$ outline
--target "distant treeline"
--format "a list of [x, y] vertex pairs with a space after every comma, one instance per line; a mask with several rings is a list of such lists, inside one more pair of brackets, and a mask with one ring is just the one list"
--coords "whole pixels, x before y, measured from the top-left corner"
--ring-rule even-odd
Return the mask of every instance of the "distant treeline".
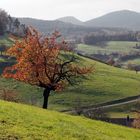
[[11, 33], [18, 36], [24, 36], [26, 33], [26, 29], [27, 29], [25, 25], [20, 23], [18, 19], [17, 18], [13, 18], [9, 15], [4, 10], [0, 9], [0, 35], [4, 35], [6, 32]]
[[86, 35], [83, 39], [84, 43], [90, 45], [97, 44], [101, 42], [112, 41], [139, 41], [139, 32], [127, 31], [123, 32], [123, 31], [121, 32], [98, 32]]

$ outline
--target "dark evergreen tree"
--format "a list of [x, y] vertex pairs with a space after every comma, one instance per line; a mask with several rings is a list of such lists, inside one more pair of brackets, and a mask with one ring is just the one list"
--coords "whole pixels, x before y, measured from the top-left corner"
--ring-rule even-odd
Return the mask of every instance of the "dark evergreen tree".
[[6, 32], [8, 23], [8, 16], [6, 12], [4, 10], [0, 9], [0, 35], [2, 35]]

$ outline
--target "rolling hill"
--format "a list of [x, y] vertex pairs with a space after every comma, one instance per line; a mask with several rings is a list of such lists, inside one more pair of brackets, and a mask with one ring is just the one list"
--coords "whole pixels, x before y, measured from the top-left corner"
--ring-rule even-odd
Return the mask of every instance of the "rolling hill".
[[[112, 55], [113, 59], [117, 62], [119, 62], [120, 66], [120, 67], [124, 68], [128, 68], [128, 66], [129, 64], [138, 65], [140, 64], [140, 56], [136, 54], [134, 57], [129, 57], [126, 59], [121, 59], [121, 57], [119, 57], [123, 54], [129, 54], [131, 56], [132, 53], [139, 53], [139, 49], [137, 49], [135, 48], [136, 44], [139, 44], [139, 42], [129, 41], [107, 41], [109, 42], [104, 42], [104, 44], [98, 45], [90, 45], [82, 44], [78, 44], [75, 50], [81, 54], [85, 55], [83, 56], [88, 56], [97, 58], [102, 61], [107, 62], [111, 55]], [[114, 55], [114, 56], [111, 54], [121, 54], [117, 56]]]
[[[49, 32], [55, 29], [62, 30], [72, 28], [72, 29], [74, 28], [77, 30], [76, 28], [80, 28], [81, 30], [89, 28], [93, 30], [93, 28], [122, 28], [132, 30], [140, 30], [140, 13], [134, 11], [124, 10], [120, 10], [122, 11], [117, 11], [109, 13], [100, 17], [83, 22], [74, 17], [71, 16], [65, 17], [60, 18], [52, 21], [46, 20], [41, 20], [29, 18], [19, 18], [20, 22], [25, 24], [27, 25], [31, 25], [39, 29], [41, 30], [39, 31], [44, 31]], [[44, 30], [45, 29], [47, 30]]]
[[111, 124], [106, 123], [98, 121], [90, 120], [83, 117], [79, 117], [73, 116], [68, 115], [52, 111], [40, 109], [35, 107], [8, 102], [0, 101], [0, 139], [5, 140], [18, 140], [16, 139], [25, 140], [139, 140], [140, 138], [140, 131], [138, 130], [128, 128]]
[[[77, 85], [68, 88], [62, 92], [57, 93], [53, 92], [52, 93], [50, 97], [49, 104], [49, 108], [52, 109], [59, 110], [76, 108], [74, 107], [79, 106], [87, 106], [106, 102], [132, 96], [139, 95], [140, 91], [140, 85], [139, 87], [140, 79], [140, 74], [137, 74], [133, 71], [126, 70], [117, 68], [103, 64], [93, 60], [82, 57], [80, 57], [79, 65], [94, 65], [96, 69], [96, 72], [89, 75], [88, 79], [84, 81], [80, 84], [76, 86]], [[18, 82], [14, 80], [0, 78], [0, 86], [4, 88], [16, 91], [23, 102], [40, 106], [42, 105], [42, 89]], [[34, 100], [34, 102], [31, 101]]]
[[140, 30], [140, 13], [138, 13], [133, 11], [125, 10], [121, 10], [123, 11], [118, 11], [110, 13], [100, 17], [90, 20], [84, 23], [86, 26], [97, 27], [104, 27], [115, 28], [113, 27], [118, 28], [116, 27], [122, 28], [126, 28], [131, 29]]
[[44, 20], [29, 18], [18, 18], [20, 22], [28, 26], [32, 26], [36, 28], [40, 31], [44, 33], [48, 34], [55, 30], [56, 28], [56, 30], [60, 30], [60, 31], [64, 29], [62, 28], [66, 29], [70, 28], [74, 28], [77, 26], [69, 23], [67, 23], [67, 24], [61, 21], [55, 20], [54, 21]]
[[66, 23], [69, 23], [77, 25], [84, 25], [84, 22], [83, 22], [76, 18], [71, 16], [66, 16], [68, 17], [64, 17], [57, 19], [55, 19]]
[[55, 20], [51, 21], [47, 20], [43, 20], [30, 18], [18, 18], [21, 23], [24, 24], [28, 26], [32, 26], [39, 30], [41, 32], [48, 35], [56, 30], [60, 32], [61, 32], [61, 34], [67, 38], [73, 38], [75, 39], [79, 37], [83, 36], [88, 33], [91, 32], [98, 31], [102, 30], [102, 29], [90, 27], [85, 27], [81, 25], [78, 25], [70, 23], [63, 22], [59, 20]]
[[[91, 65], [95, 66], [96, 70], [96, 72], [89, 75], [88, 79], [87, 79], [80, 84], [68, 88], [62, 92], [57, 92], [59, 93], [52, 92], [50, 96], [49, 103], [49, 108], [54, 110], [58, 110], [73, 109], [78, 106], [78, 107], [83, 106], [89, 106], [103, 103], [128, 97], [139, 95], [140, 91], [139, 82], [140, 84], [140, 73], [136, 74], [135, 71], [131, 71], [117, 68], [86, 58], [79, 56], [79, 64], [82, 65]], [[13, 91], [17, 93], [20, 100], [19, 102], [23, 102], [27, 104], [31, 104], [36, 105], [41, 107], [43, 98], [42, 97], [42, 89], [19, 82], [11, 79], [6, 79], [0, 78], [0, 83], [1, 89], [5, 89]], [[125, 46], [132, 46], [131, 42], [125, 42], [127, 44], [123, 42], [119, 42], [120, 47]], [[7, 42], [7, 44], [11, 43], [7, 37], [3, 37], [0, 41], [3, 43]], [[4, 63], [10, 60], [6, 59], [2, 57], [1, 56], [0, 61]], [[2, 72], [3, 68], [1, 65], [0, 72]], [[115, 44], [112, 42], [113, 43], [110, 47], [114, 45], [113, 49], [114, 47], [115, 49]], [[85, 48], [88, 51], [88, 47], [86, 45]], [[122, 112], [126, 112], [125, 108]], [[135, 108], [134, 104], [132, 108]], [[89, 51], [90, 53], [92, 50]], [[1, 94], [2, 90], [0, 92]], [[130, 50], [131, 52], [131, 47]]]
[[71, 23], [77, 25], [82, 25], [88, 27], [92, 27], [96, 28], [94, 27], [107, 28], [127, 28], [131, 30], [140, 30], [140, 13], [134, 11], [126, 10], [120, 10], [122, 11], [117, 11], [106, 14], [97, 18], [96, 18], [83, 22], [74, 17], [71, 16], [59, 18], [60, 19], [55, 19], [66, 23]]
[[68, 38], [77, 38], [93, 32], [97, 32], [106, 30], [111, 31], [111, 30], [116, 32], [117, 31], [136, 30], [140, 30], [140, 13], [138, 13], [133, 11], [125, 10], [121, 10], [123, 11], [118, 11], [110, 13], [100, 17], [84, 22], [81, 21], [72, 16], [64, 17], [54, 20], [44, 20], [29, 18], [18, 18], [21, 23], [26, 25], [28, 26], [32, 26], [36, 28], [41, 32], [47, 34], [49, 34], [55, 30], [57, 30], [61, 32], [62, 34]]

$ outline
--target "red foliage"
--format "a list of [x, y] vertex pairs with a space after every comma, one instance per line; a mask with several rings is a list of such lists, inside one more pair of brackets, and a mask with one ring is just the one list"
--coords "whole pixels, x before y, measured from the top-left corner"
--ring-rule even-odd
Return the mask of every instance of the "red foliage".
[[[14, 65], [10, 67], [5, 68], [3, 75], [6, 78], [14, 78], [14, 79], [28, 83], [32, 85], [36, 85], [40, 87], [48, 88], [48, 87], [52, 90], [59, 90], [64, 88], [67, 84], [71, 82], [71, 77], [76, 77], [82, 75], [84, 75], [90, 73], [93, 69], [90, 67], [79, 67], [78, 65], [74, 64], [75, 59], [74, 58], [71, 54], [68, 48], [68, 44], [64, 41], [61, 41], [57, 38], [60, 37], [60, 33], [56, 31], [49, 37], [44, 37], [38, 33], [35, 29], [31, 28], [29, 28], [27, 34], [27, 35], [24, 39], [20, 40], [16, 40], [15, 44], [6, 52], [12, 56], [16, 57], [17, 63]], [[72, 56], [67, 59], [68, 58], [61, 57], [66, 54]]]

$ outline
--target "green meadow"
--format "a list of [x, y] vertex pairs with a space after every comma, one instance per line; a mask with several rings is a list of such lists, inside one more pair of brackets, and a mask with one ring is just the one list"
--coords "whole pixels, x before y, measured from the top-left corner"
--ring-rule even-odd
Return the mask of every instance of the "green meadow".
[[76, 50], [81, 51], [87, 54], [98, 54], [98, 53], [102, 54], [107, 53], [105, 54], [110, 54], [115, 52], [124, 53], [129, 53], [133, 51], [140, 51], [134, 48], [132, 48], [136, 46], [136, 44], [140, 44], [138, 42], [122, 41], [108, 41], [110, 42], [106, 42], [103, 46], [99, 45], [91, 45], [79, 44], [76, 49]]
[[139, 140], [140, 138], [140, 131], [138, 130], [128, 128], [111, 124], [103, 122], [92, 120], [82, 117], [73, 116], [48, 110], [44, 110], [36, 107], [19, 104], [1, 101], [0, 102], [0, 138], [4, 140], [17, 140], [15, 139], [24, 140]]

